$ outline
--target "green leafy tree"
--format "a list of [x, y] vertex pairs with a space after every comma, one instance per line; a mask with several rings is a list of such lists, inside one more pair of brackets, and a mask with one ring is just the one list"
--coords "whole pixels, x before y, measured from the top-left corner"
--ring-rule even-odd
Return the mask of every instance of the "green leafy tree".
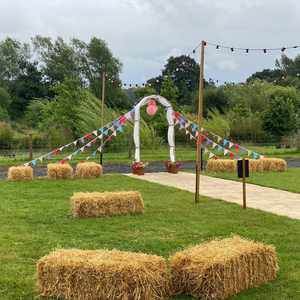
[[9, 85], [10, 91], [12, 95], [12, 100], [9, 111], [12, 119], [17, 119], [22, 118], [27, 107], [32, 100], [36, 98], [42, 98], [50, 95], [49, 86], [46, 82], [43, 81], [43, 74], [39, 71], [37, 67], [37, 63], [26, 62], [22, 67], [23, 72], [16, 77], [15, 80], [11, 81]]
[[0, 83], [7, 85], [11, 80], [13, 80], [23, 72], [22, 65], [28, 61], [30, 57], [30, 46], [27, 44], [23, 44], [16, 40], [10, 38], [6, 38], [6, 39], [0, 42]]
[[274, 136], [279, 139], [294, 132], [297, 128], [297, 113], [293, 101], [289, 98], [285, 98], [281, 96], [277, 96], [270, 99], [269, 105], [264, 113], [262, 118], [263, 124], [264, 129]]
[[178, 90], [178, 96], [177, 100], [178, 104], [183, 105], [191, 105], [193, 101], [193, 98], [195, 90], [198, 89], [199, 77], [199, 66], [196, 61], [192, 58], [183, 54], [182, 56], [175, 57], [171, 56], [168, 60], [163, 70], [161, 75], [148, 81], [157, 91], [161, 93], [162, 84], [164, 80], [164, 76], [170, 76]]
[[178, 99], [179, 91], [177, 87], [174, 83], [170, 76], [165, 76], [163, 81], [162, 84], [160, 94], [164, 97], [170, 101], [174, 104], [175, 103], [176, 105]]
[[7, 120], [9, 119], [9, 115], [8, 110], [11, 102], [11, 98], [8, 92], [4, 88], [0, 87], [0, 121]]

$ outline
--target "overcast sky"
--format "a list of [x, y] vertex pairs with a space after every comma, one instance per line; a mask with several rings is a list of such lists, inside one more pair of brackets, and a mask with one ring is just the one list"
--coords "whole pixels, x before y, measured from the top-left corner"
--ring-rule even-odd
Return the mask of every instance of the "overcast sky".
[[[123, 64], [122, 79], [126, 82], [134, 82], [141, 83], [150, 78], [159, 74], [169, 56], [187, 53], [203, 39], [232, 46], [249, 48], [253, 47], [265, 48], [300, 45], [299, 31], [300, 25], [300, 0], [139, 0], [0, 0], [0, 39], [9, 36], [26, 41], [31, 37], [37, 34], [54, 37], [61, 36], [67, 39], [77, 37], [87, 41], [93, 36], [100, 37], [107, 42], [114, 55], [120, 59]], [[217, 50], [213, 47], [207, 47], [205, 72], [207, 78], [211, 77], [223, 81], [238, 81], [243, 80], [255, 71], [273, 67], [275, 59], [280, 57], [280, 52], [269, 54], [248, 54]], [[287, 52], [288, 55], [293, 56], [300, 52], [300, 48]]]

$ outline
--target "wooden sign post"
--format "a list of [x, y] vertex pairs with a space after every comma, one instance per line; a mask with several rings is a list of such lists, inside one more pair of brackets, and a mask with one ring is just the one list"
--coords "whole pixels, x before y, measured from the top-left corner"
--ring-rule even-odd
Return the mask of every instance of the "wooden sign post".
[[[105, 80], [106, 74], [104, 70], [102, 73], [102, 87], [101, 104], [101, 128], [103, 128], [104, 124], [104, 111], [105, 93]], [[103, 136], [102, 134], [101, 143], [100, 162], [101, 166], [103, 163]]]
[[247, 206], [246, 201], [246, 178], [250, 177], [249, 176], [249, 160], [244, 158], [242, 160], [238, 160], [237, 170], [238, 172], [238, 178], [242, 178], [243, 194], [243, 207], [245, 210]]
[[196, 160], [196, 164], [195, 169], [196, 173], [195, 194], [195, 203], [199, 203], [200, 183], [201, 159], [201, 147], [202, 141], [200, 137], [200, 133], [203, 119], [203, 109], [204, 87], [204, 55], [206, 43], [207, 42], [203, 41], [201, 43], [200, 63], [200, 67], [199, 88], [198, 109], [198, 134], [197, 141]]

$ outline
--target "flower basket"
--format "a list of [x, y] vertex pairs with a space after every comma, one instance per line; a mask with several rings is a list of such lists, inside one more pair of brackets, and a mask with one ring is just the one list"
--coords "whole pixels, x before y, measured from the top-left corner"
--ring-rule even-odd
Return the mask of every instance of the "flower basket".
[[146, 164], [142, 162], [135, 162], [132, 164], [132, 168], [133, 174], [138, 175], [144, 175], [144, 168], [145, 168], [147, 164]]
[[168, 173], [177, 174], [179, 169], [181, 165], [179, 162], [175, 162], [167, 161], [165, 162], [165, 166], [166, 168]]

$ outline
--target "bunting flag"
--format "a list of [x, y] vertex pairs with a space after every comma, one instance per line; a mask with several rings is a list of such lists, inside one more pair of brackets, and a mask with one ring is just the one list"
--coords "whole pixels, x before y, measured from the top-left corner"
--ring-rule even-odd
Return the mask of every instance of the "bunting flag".
[[31, 161], [24, 164], [24, 166], [36, 166], [37, 162], [41, 162], [45, 159], [51, 159], [52, 156], [60, 154], [66, 149], [72, 146], [78, 146], [79, 142], [80, 143], [85, 145], [78, 149], [68, 156], [61, 161], [65, 161], [64, 162], [72, 159], [76, 155], [83, 152], [88, 148], [89, 148], [99, 140], [105, 137], [108, 137], [108, 141], [112, 139], [111, 135], [116, 136], [118, 132], [123, 132], [124, 130], [123, 126], [128, 120], [132, 120], [133, 116], [132, 115], [134, 111], [133, 109], [125, 114], [116, 119], [102, 127], [84, 135], [80, 137], [74, 141], [68, 144], [59, 147], [46, 154], [39, 157]]
[[[252, 158], [257, 159], [265, 157], [260, 154], [253, 151], [247, 149], [231, 141], [216, 134], [201, 127], [200, 131], [207, 139], [203, 138], [201, 134], [200, 136], [201, 142], [208, 141], [209, 146], [210, 144], [214, 150], [222, 151], [231, 157], [235, 158], [239, 158], [240, 153]], [[180, 125], [180, 129], [185, 128], [186, 130], [186, 124], [188, 123], [193, 133], [196, 132], [195, 137], [198, 137], [199, 133], [198, 132], [198, 125], [185, 118], [180, 112], [175, 112], [174, 115], [175, 120], [177, 120]], [[224, 151], [225, 148], [229, 151]]]

